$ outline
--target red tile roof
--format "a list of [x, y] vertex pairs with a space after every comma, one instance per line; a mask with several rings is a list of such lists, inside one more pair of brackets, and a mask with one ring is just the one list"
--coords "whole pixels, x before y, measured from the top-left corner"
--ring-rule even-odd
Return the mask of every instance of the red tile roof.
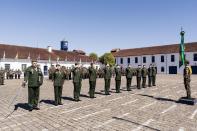
[[89, 56], [78, 54], [80, 53], [72, 52], [68, 51], [68, 52], [60, 50], [52, 50], [51, 54], [50, 52], [49, 54], [47, 47], [46, 49], [42, 48], [37, 48], [21, 46], [12, 45], [0, 44], [0, 58], [3, 58], [4, 56], [4, 51], [5, 53], [5, 58], [16, 58], [17, 54], [18, 54], [18, 59], [27, 59], [30, 55], [30, 59], [38, 59], [40, 56], [40, 60], [49, 60], [49, 57], [51, 57], [51, 60], [56, 61], [58, 57], [59, 59], [59, 61], [65, 61], [67, 58], [67, 61], [80, 61], [81, 58], [81, 62], [91, 62], [92, 60]]
[[[133, 56], [150, 55], [159, 54], [163, 54], [178, 53], [179, 51], [179, 44], [172, 44], [170, 45], [155, 46], [151, 47], [138, 48], [128, 49], [123, 49], [117, 52], [111, 54], [115, 55], [113, 56], [115, 57], [122, 57]], [[185, 43], [185, 52], [197, 52], [197, 42], [192, 42], [190, 43]]]

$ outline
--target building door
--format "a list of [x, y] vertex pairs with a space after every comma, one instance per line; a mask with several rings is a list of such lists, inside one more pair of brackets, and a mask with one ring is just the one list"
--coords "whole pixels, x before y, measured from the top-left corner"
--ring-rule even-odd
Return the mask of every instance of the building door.
[[177, 74], [177, 66], [169, 66], [169, 74]]
[[197, 66], [191, 66], [192, 70], [192, 74], [197, 74]]
[[44, 66], [44, 75], [48, 75], [48, 66]]

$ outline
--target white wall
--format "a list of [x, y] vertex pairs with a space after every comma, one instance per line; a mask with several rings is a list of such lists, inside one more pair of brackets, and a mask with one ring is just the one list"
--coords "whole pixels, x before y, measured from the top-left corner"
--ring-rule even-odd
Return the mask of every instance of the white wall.
[[[170, 54], [162, 54], [151, 55], [135, 56], [121, 57], [117, 57], [116, 60], [116, 64], [118, 64], [124, 67], [128, 67], [127, 58], [130, 58], [130, 64], [135, 68], [139, 65], [146, 65], [146, 67], [150, 67], [149, 66], [152, 62], [152, 56], [155, 56], [155, 63], [153, 64], [156, 64], [158, 73], [163, 74], [169, 74], [169, 67], [172, 66], [176, 66], [177, 68], [177, 73], [181, 74], [183, 73], [183, 69], [184, 67], [183, 65], [180, 69], [179, 66], [179, 53], [174, 53]], [[191, 66], [197, 66], [197, 61], [194, 61], [193, 55], [196, 54], [197, 54], [197, 52], [186, 52], [185, 55], [186, 53], [186, 58], [190, 63]], [[174, 55], [175, 57], [175, 61], [173, 62], [171, 62], [171, 55]], [[161, 56], [163, 55], [164, 57], [164, 62], [161, 62]], [[135, 63], [135, 57], [138, 57], [138, 63]], [[143, 57], [146, 57], [146, 63], [143, 63]], [[120, 63], [120, 59], [123, 58], [123, 64]], [[161, 72], [161, 67], [164, 67], [164, 72]]]
[[[10, 69], [16, 70], [20, 69], [22, 72], [22, 64], [26, 64], [26, 68], [27, 67], [31, 66], [31, 61], [27, 59], [21, 60], [23, 59], [0, 59], [0, 68], [4, 68], [3, 69], [5, 68], [5, 64], [10, 64]], [[50, 66], [51, 68], [51, 63], [54, 64], [52, 65], [56, 65], [57, 62], [55, 61], [53, 61], [50, 63], [49, 64], [48, 60], [39, 60], [38, 63], [39, 64], [42, 71], [44, 74], [44, 66], [47, 66], [49, 70]], [[75, 64], [75, 62], [71, 62], [59, 61], [58, 63], [62, 66], [64, 66], [70, 68], [74, 66]], [[87, 68], [90, 67], [90, 63], [86, 62], [81, 62], [82, 66]], [[99, 64], [95, 64], [95, 67], [96, 65], [99, 69], [101, 65]], [[22, 76], [23, 78], [23, 73]]]

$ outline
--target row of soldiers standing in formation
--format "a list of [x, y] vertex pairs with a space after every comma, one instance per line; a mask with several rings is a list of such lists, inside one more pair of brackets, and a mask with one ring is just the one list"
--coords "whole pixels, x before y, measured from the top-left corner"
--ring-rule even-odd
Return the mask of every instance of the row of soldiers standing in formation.
[[[30, 112], [34, 109], [39, 109], [38, 105], [39, 97], [39, 87], [42, 85], [43, 81], [43, 75], [41, 69], [37, 66], [37, 62], [38, 61], [34, 60], [32, 62], [32, 66], [28, 67], [25, 72], [25, 76], [23, 84], [24, 87], [28, 81], [28, 101], [30, 108]], [[147, 87], [145, 85], [146, 81], [145, 79], [148, 74], [149, 78], [149, 85], [150, 87], [152, 82], [154, 87], [155, 83], [156, 69], [155, 67], [151, 65], [147, 70], [144, 65], [142, 70], [140, 66], [135, 70], [129, 65], [126, 70], [127, 86], [127, 90], [130, 91], [132, 77], [136, 74], [137, 80], [137, 86], [139, 90], [141, 87], [141, 78], [143, 78], [143, 87]], [[58, 63], [56, 67], [51, 76], [52, 82], [53, 80], [54, 91], [55, 101], [55, 105], [62, 105], [61, 99], [62, 95], [62, 92], [64, 81], [67, 77], [68, 72], [65, 69], [64, 71]], [[71, 69], [74, 88], [73, 92], [74, 100], [76, 101], [80, 101], [79, 96], [80, 98], [80, 93], [82, 85], [83, 73], [82, 66], [81, 68], [80, 64], [76, 63], [74, 67]], [[98, 74], [94, 64], [92, 62], [91, 65], [88, 69], [89, 87], [89, 92], [90, 98], [95, 98], [96, 79], [97, 79]], [[110, 85], [111, 81], [112, 73], [113, 72], [108, 63], [103, 69], [102, 69], [104, 73], [103, 75], [105, 82], [105, 95], [110, 95], [109, 91], [110, 89]], [[116, 84], [116, 92], [119, 93], [120, 91], [121, 79], [122, 73], [119, 65], [118, 67], [115, 67], [115, 71], [116, 77], [115, 76]]]
[[5, 70], [1, 68], [0, 71], [0, 85], [4, 85], [4, 81], [6, 76], [6, 79], [15, 79], [13, 78], [17, 79], [20, 79], [21, 74], [22, 74], [21, 70], [18, 70], [20, 69], [13, 71], [15, 70], [12, 70], [8, 69], [10, 70]]

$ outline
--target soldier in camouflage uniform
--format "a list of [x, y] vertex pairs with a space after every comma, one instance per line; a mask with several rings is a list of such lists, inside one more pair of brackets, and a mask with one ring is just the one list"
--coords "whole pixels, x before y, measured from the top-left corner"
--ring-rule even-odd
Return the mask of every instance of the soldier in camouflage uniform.
[[54, 74], [55, 69], [54, 65], [51, 65], [51, 66], [48, 71], [49, 76], [49, 80], [53, 79], [52, 78], [53, 72]]
[[153, 65], [152, 68], [152, 82], [153, 86], [156, 86], [156, 83], [155, 85], [156, 81], [156, 78], [157, 70], [155, 65]]
[[96, 80], [97, 76], [97, 72], [95, 68], [95, 66], [92, 62], [91, 65], [88, 71], [89, 71], [89, 86], [90, 86], [89, 90], [90, 98], [95, 98], [94, 94], [95, 94]]
[[39, 93], [41, 84], [42, 86], [43, 80], [43, 75], [41, 69], [37, 67], [37, 62], [36, 60], [32, 60], [32, 66], [28, 67], [25, 72], [24, 85], [25, 86], [28, 81], [28, 103], [30, 107], [29, 111], [32, 111], [34, 109], [39, 110], [38, 104], [39, 98]]
[[152, 87], [152, 76], [153, 72], [152, 68], [152, 64], [151, 63], [148, 69], [148, 87]]
[[110, 90], [110, 86], [112, 74], [112, 72], [108, 63], [104, 69], [104, 73], [105, 87], [105, 95], [110, 95], [109, 90]]
[[4, 85], [5, 72], [6, 71], [1, 68], [0, 73], [0, 85]]
[[141, 82], [142, 72], [141, 65], [138, 65], [138, 67], [136, 71], [137, 85], [137, 89], [141, 89]]
[[148, 70], [147, 70], [145, 65], [143, 65], [142, 72], [142, 87], [145, 88], [146, 88], [146, 79], [148, 72]]
[[132, 70], [131, 65], [130, 65], [126, 68], [126, 72], [127, 86], [127, 91], [131, 91], [131, 85], [133, 74], [133, 68]]
[[115, 76], [116, 89], [116, 93], [122, 93], [120, 92], [121, 78], [121, 70], [119, 65], [118, 64], [116, 68], [115, 69], [116, 78]]
[[61, 67], [58, 63], [56, 66], [56, 70], [54, 72], [52, 76], [52, 79], [54, 87], [55, 104], [56, 106], [58, 105], [62, 105], [61, 99], [62, 95], [62, 91], [65, 78], [65, 73], [62, 69], [61, 71]]
[[191, 93], [190, 84], [192, 71], [191, 67], [190, 67], [188, 62], [187, 62], [183, 72], [184, 81], [184, 85], [186, 90], [187, 98], [190, 99], [191, 99]]
[[72, 69], [73, 77], [74, 93], [73, 91], [74, 96], [74, 100], [76, 101], [80, 101], [79, 98], [80, 94], [81, 86], [82, 77], [81, 70], [78, 63], [75, 63], [75, 67]]

